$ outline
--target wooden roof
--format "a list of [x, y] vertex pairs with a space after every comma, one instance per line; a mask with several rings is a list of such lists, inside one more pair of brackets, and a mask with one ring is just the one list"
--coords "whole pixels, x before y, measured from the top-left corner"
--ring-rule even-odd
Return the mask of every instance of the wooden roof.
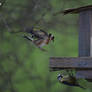
[[83, 11], [92, 10], [92, 5], [87, 5], [89, 6], [78, 7], [80, 8], [75, 8], [67, 9], [63, 11], [60, 11], [54, 14], [55, 15], [62, 13], [65, 15], [66, 14], [74, 14], [79, 13]]

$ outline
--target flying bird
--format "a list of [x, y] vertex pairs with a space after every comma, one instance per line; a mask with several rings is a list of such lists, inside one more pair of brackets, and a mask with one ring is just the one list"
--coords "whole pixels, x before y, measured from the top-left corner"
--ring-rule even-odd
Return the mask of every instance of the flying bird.
[[59, 81], [59, 82], [69, 86], [73, 86], [78, 87], [85, 89], [85, 88], [80, 85], [77, 80], [74, 76], [67, 75], [63, 75], [59, 74], [57, 77], [57, 78]]
[[26, 29], [26, 32], [31, 34], [32, 36], [32, 38], [44, 39], [49, 38], [49, 40], [53, 40], [54, 42], [54, 36], [50, 33], [48, 33], [42, 29], [34, 29], [33, 27], [29, 29]]
[[35, 29], [32, 27], [30, 28], [26, 28], [25, 30], [16, 32], [10, 32], [13, 33], [17, 33], [21, 32], [28, 33], [28, 35], [25, 35], [22, 37], [26, 38], [26, 39], [31, 41], [36, 47], [40, 48], [40, 50], [45, 51], [47, 51], [41, 47], [44, 47], [42, 46], [48, 45], [52, 40], [54, 43], [54, 36], [50, 33], [47, 32], [42, 29]]
[[41, 37], [39, 33], [37, 34], [33, 34], [32, 37], [28, 36], [25, 35], [24, 38], [26, 38], [26, 39], [31, 41], [33, 44], [39, 48], [41, 49], [39, 50], [45, 51], [47, 51], [41, 47], [44, 47], [42, 46], [48, 45], [51, 41], [52, 39], [54, 42], [54, 36], [50, 35], [52, 34], [46, 35], [42, 35], [41, 33]]
[[53, 40], [54, 42], [54, 36], [50, 33], [48, 33], [42, 29], [35, 29], [32, 27], [30, 28], [26, 28], [22, 31], [23, 30], [19, 31], [16, 31], [18, 32], [14, 31], [10, 33], [18, 33], [22, 32], [26, 33], [31, 34], [32, 39], [33, 38], [40, 39], [47, 39], [48, 37], [49, 41]]

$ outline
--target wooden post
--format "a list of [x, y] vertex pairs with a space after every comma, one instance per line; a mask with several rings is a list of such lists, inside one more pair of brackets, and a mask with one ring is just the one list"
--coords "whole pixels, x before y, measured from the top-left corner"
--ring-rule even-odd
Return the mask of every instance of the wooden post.
[[68, 58], [67, 56], [66, 58], [60, 57], [56, 57], [50, 58], [50, 69], [53, 70], [69, 69], [76, 69], [77, 72], [76, 75], [77, 78], [84, 78], [92, 82], [92, 65], [91, 67], [92, 59], [92, 5], [88, 5], [90, 6], [86, 6], [73, 9], [69, 9], [67, 10], [61, 11], [55, 14], [63, 13], [64, 15], [67, 14], [79, 14], [79, 57], [73, 58], [75, 57]]
[[[79, 17], [79, 57], [87, 57], [88, 55], [88, 57], [91, 56], [92, 56], [92, 10], [87, 10], [89, 11], [84, 11], [80, 12]], [[87, 75], [91, 76], [89, 77], [92, 78], [92, 71], [88, 70], [90, 71], [78, 71], [76, 75], [79, 79], [80, 78], [84, 77], [85, 79], [85, 76], [87, 80]]]

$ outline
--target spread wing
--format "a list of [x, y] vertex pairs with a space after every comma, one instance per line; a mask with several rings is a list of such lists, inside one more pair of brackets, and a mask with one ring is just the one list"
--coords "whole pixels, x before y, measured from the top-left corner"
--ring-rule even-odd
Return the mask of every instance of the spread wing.
[[38, 38], [43, 39], [45, 39], [43, 38], [48, 36], [48, 33], [43, 30], [39, 29], [41, 30], [32, 31], [32, 36]]
[[35, 29], [32, 27], [30, 28], [25, 28], [24, 30], [16, 32], [10, 32], [13, 33], [18, 33], [22, 32], [26, 33], [31, 34], [32, 38], [41, 39], [45, 39], [43, 38], [48, 37], [48, 33], [41, 29]]

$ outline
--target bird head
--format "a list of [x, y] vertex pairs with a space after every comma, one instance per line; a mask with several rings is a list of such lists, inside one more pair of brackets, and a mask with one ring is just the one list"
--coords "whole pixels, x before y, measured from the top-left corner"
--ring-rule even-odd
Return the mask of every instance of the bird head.
[[55, 38], [50, 32], [49, 36], [50, 40], [52, 40], [54, 43], [54, 38]]
[[60, 80], [63, 78], [63, 75], [59, 74], [58, 73], [57, 79]]

